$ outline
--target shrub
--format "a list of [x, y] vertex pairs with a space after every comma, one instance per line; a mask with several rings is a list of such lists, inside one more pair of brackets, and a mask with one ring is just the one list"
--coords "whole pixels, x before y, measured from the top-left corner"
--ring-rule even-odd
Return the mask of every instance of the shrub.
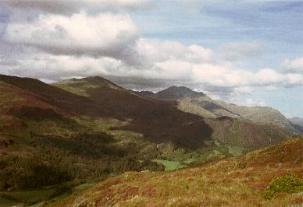
[[272, 180], [266, 190], [264, 194], [264, 197], [267, 199], [272, 199], [275, 195], [277, 193], [295, 193], [302, 192], [303, 190], [303, 180], [293, 175], [287, 175], [285, 176], [279, 177]]

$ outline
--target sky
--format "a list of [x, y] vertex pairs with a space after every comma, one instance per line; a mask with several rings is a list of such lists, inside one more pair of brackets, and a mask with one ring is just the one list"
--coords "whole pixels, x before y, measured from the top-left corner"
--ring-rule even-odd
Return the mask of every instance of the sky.
[[156, 91], [172, 85], [184, 85], [198, 91], [202, 91], [215, 98], [242, 105], [255, 106], [269, 106], [279, 110], [288, 117], [299, 116], [303, 117], [303, 51], [303, 0], [195, 0], [4, 0], [0, 0], [0, 74], [34, 77], [47, 82], [53, 82], [75, 77], [104, 76], [132, 89]]

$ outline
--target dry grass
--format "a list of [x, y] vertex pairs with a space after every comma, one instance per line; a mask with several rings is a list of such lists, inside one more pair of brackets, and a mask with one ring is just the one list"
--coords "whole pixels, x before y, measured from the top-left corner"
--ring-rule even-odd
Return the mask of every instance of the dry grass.
[[[145, 206], [149, 207], [176, 206], [265, 206], [298, 206], [303, 205], [303, 195], [299, 193], [293, 194], [282, 193], [275, 195], [271, 201], [264, 198], [264, 193], [267, 187], [273, 179], [290, 173], [302, 178], [303, 174], [303, 161], [301, 153], [298, 149], [303, 149], [303, 139], [295, 139], [280, 145], [251, 153], [245, 156], [238, 158], [233, 158], [209, 164], [196, 168], [186, 169], [169, 173], [157, 172], [144, 172], [138, 173], [130, 172], [118, 177], [108, 179], [81, 195], [75, 195], [64, 201], [50, 205], [57, 207], [80, 207], [91, 206], [96, 207], [117, 206], [126, 207]], [[283, 153], [283, 159], [279, 156]]]

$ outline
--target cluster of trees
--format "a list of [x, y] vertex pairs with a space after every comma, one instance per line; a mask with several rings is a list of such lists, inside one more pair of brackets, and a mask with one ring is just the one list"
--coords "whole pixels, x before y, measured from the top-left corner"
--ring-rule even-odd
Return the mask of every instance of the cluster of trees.
[[43, 136], [33, 137], [30, 146], [33, 150], [31, 154], [16, 156], [6, 156], [0, 158], [0, 190], [10, 190], [35, 189], [47, 186], [54, 185], [77, 179], [102, 179], [112, 175], [116, 175], [128, 171], [137, 171], [150, 170], [155, 171], [164, 170], [163, 166], [151, 161], [150, 159], [145, 159], [139, 154], [140, 150], [134, 145], [128, 145], [122, 146], [115, 144], [115, 141], [109, 134], [83, 134], [70, 138]]

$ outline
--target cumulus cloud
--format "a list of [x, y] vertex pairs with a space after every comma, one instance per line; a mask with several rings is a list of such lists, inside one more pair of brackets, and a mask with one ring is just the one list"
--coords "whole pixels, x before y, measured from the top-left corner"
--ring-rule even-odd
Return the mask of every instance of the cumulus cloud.
[[303, 57], [295, 59], [292, 60], [288, 59], [284, 61], [283, 66], [289, 71], [303, 73]]
[[[26, 76], [55, 81], [75, 77], [82, 77], [99, 75], [109, 77], [124, 77], [125, 85], [138, 89], [162, 88], [173, 84], [184, 85], [211, 93], [221, 97], [252, 93], [255, 88], [261, 87], [265, 90], [278, 87], [291, 87], [303, 84], [302, 59], [288, 60], [283, 64], [290, 70], [282, 73], [272, 68], [263, 68], [251, 70], [237, 66], [232, 62], [259, 55], [262, 50], [262, 45], [258, 43], [230, 43], [223, 46], [221, 51], [224, 58], [224, 63], [215, 51], [197, 44], [185, 44], [175, 41], [151, 39], [140, 36], [140, 32], [129, 14], [122, 12], [113, 12], [110, 8], [140, 8], [148, 1], [134, 0], [81, 0], [77, 1], [49, 0], [11, 0], [6, 2], [10, 7], [22, 9], [35, 9], [41, 11], [22, 21], [12, 21], [7, 25], [3, 36], [7, 48], [19, 48], [9, 53], [0, 50], [0, 72], [8, 74]], [[257, 104], [248, 100], [246, 104]], [[23, 55], [18, 56], [18, 52]]]
[[181, 60], [179, 59], [185, 60], [189, 62], [204, 62], [212, 60], [212, 52], [210, 49], [197, 45], [193, 45], [187, 46], [178, 42], [174, 41], [164, 41], [148, 39], [141, 39], [137, 42], [136, 49], [140, 53], [143, 58], [147, 59], [152, 62], [158, 62], [165, 61], [169, 59], [176, 59]]
[[105, 75], [108, 73], [108, 69], [119, 68], [120, 62], [114, 59], [105, 57], [101, 58], [84, 57], [78, 57], [63, 55], [52, 55], [44, 53], [40, 53], [39, 55], [33, 54], [27, 56], [19, 59], [18, 64], [10, 67], [9, 72], [11, 74], [32, 77], [46, 79], [54, 81], [68, 78], [77, 76], [78, 77], [84, 77], [98, 75]]
[[211, 50], [198, 46], [188, 46], [175, 42], [166, 42], [144, 39], [139, 39], [134, 47], [134, 56], [142, 58], [142, 66], [127, 64], [122, 60], [115, 57], [74, 56], [70, 55], [59, 55], [43, 53], [37, 54], [35, 51], [33, 54], [19, 58], [18, 63], [15, 67], [11, 67], [11, 73], [50, 79], [57, 80], [63, 79], [74, 76], [87, 76], [98, 75], [132, 77], [137, 77], [167, 81], [186, 84], [190, 84], [194, 87], [209, 91], [220, 91], [229, 94], [235, 91], [243, 93], [247, 93], [255, 87], [290, 87], [298, 85], [303, 85], [303, 75], [295, 73], [281, 73], [273, 69], [269, 68], [260, 69], [256, 71], [252, 71], [245, 69], [237, 68], [231, 64], [226, 64], [218, 63], [212, 60]]
[[3, 2], [12, 8], [27, 9], [34, 9], [43, 11], [51, 13], [62, 14], [66, 14], [68, 15], [82, 11], [92, 12], [95, 13], [104, 10], [130, 9], [135, 9], [147, 7], [151, 3], [146, 0], [3, 0]]
[[32, 22], [21, 23], [15, 22], [8, 25], [5, 32], [4, 37], [8, 42], [36, 47], [49, 52], [56, 54], [83, 55], [102, 56], [117, 56], [122, 58], [124, 50], [137, 39], [138, 33], [136, 26], [128, 15], [124, 15], [105, 13], [94, 16], [89, 16], [85, 13], [79, 13], [69, 17], [58, 15], [42, 15]]

